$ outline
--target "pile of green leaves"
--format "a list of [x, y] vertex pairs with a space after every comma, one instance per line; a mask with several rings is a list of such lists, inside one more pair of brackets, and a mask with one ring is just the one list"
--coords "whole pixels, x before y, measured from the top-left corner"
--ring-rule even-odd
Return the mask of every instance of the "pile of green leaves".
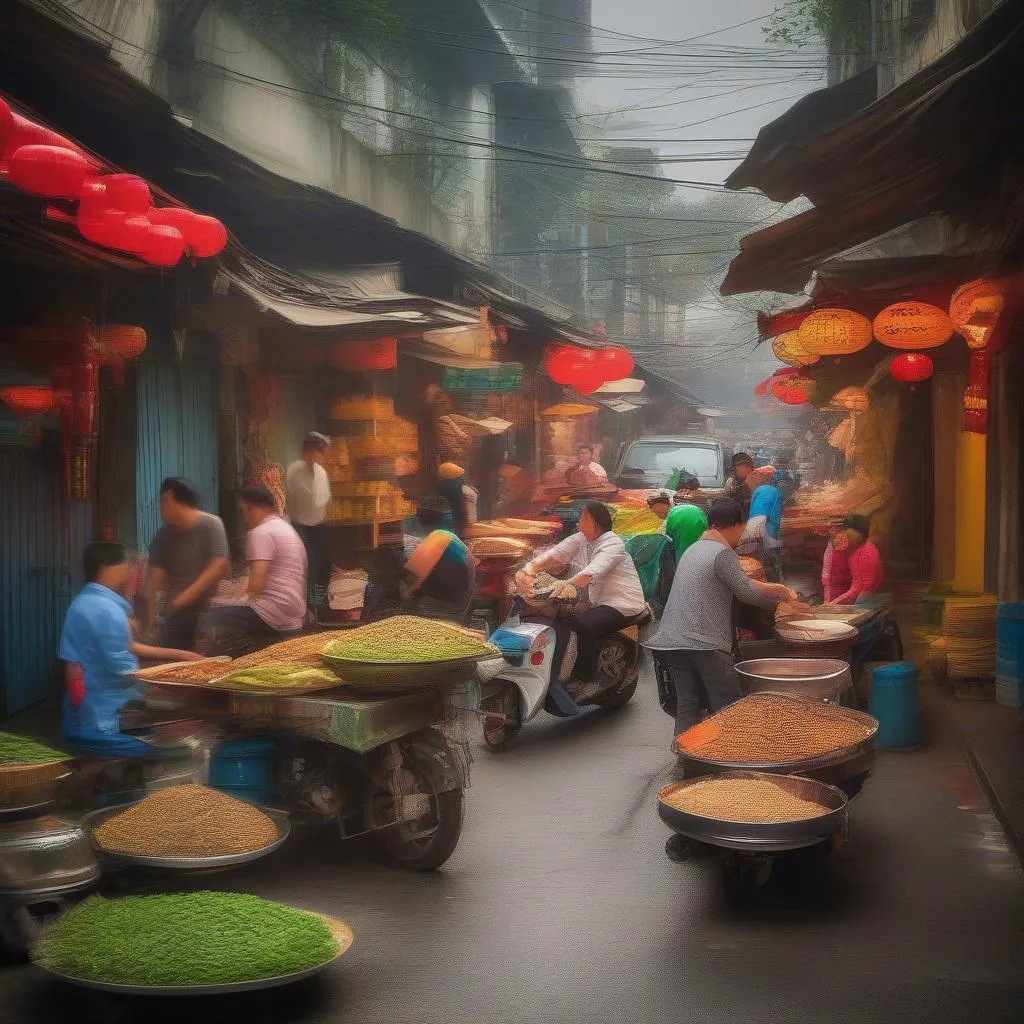
[[326, 924], [319, 917], [249, 895], [203, 891], [192, 893], [137, 896], [109, 900], [95, 895], [72, 909], [45, 930], [33, 956], [40, 965], [75, 978], [118, 984], [158, 987], [216, 985], [282, 976], [319, 966], [336, 957], [340, 949]]
[[68, 755], [36, 740], [30, 738], [8, 733], [0, 732], [0, 765], [23, 764], [35, 764], [67, 759]]

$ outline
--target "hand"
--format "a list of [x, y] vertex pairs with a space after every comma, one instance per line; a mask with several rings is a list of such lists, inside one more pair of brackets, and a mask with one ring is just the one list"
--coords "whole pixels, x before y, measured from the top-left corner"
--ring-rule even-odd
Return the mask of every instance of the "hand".
[[776, 618], [781, 620], [813, 616], [810, 606], [797, 600], [783, 602], [776, 608]]
[[524, 593], [532, 591], [536, 576], [534, 572], [527, 568], [523, 568], [516, 573], [515, 580], [516, 585], [519, 590]]
[[551, 592], [550, 599], [556, 601], [576, 601], [578, 597], [578, 590], [572, 583], [567, 581], [558, 583]]
[[184, 606], [180, 595], [170, 601], [167, 606], [168, 613], [171, 614], [181, 611]]

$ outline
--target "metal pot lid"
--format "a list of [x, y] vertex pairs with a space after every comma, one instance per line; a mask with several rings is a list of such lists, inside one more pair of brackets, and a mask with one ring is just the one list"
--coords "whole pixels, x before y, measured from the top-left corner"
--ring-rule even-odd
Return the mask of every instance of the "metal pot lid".
[[83, 829], [74, 823], [49, 815], [22, 821], [0, 822], [0, 847], [29, 847], [48, 846], [56, 842], [66, 842], [86, 838]]

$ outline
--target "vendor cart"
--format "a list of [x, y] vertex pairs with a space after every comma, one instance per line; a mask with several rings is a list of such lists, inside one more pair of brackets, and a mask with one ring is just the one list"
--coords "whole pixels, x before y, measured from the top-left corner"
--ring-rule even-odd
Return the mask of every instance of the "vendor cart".
[[[385, 858], [397, 866], [420, 871], [436, 869], [452, 855], [461, 834], [464, 790], [469, 786], [469, 739], [477, 682], [487, 674], [486, 665], [469, 660], [448, 671], [446, 679], [409, 676], [409, 688], [384, 695], [364, 693], [341, 687], [305, 694], [246, 691], [218, 684], [152, 680], [160, 700], [174, 699], [179, 713], [219, 725], [226, 741], [258, 737], [266, 740], [262, 777], [266, 780], [266, 803], [286, 809], [295, 821], [335, 825], [345, 839], [366, 834]], [[393, 684], [418, 666], [390, 666]]]

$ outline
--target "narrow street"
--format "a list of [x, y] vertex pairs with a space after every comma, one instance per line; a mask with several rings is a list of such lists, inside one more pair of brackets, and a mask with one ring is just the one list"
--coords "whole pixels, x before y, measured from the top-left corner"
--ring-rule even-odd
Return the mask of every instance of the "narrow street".
[[120, 1021], [222, 1020], [293, 1022], [361, 1021], [538, 1022], [675, 1021], [977, 1022], [1019, 1021], [1024, 985], [1024, 877], [938, 708], [928, 708], [928, 747], [920, 752], [880, 755], [874, 776], [852, 809], [850, 843], [827, 864], [822, 881], [775, 879], [753, 902], [739, 907], [726, 902], [715, 863], [672, 864], [662, 852], [667, 832], [655, 814], [655, 792], [671, 768], [666, 750], [670, 728], [647, 677], [634, 702], [618, 714], [589, 714], [571, 723], [546, 719], [527, 727], [506, 755], [477, 754], [463, 840], [448, 866], [434, 876], [405, 875], [376, 866], [355, 847], [339, 857], [326, 837], [298, 836], [286, 851], [256, 868], [209, 879], [211, 887], [244, 889], [346, 918], [356, 931], [355, 947], [322, 977], [299, 987], [227, 1000], [143, 1002], [95, 998], [51, 982], [33, 967], [5, 969], [0, 977], [5, 1024], [58, 1020]]

